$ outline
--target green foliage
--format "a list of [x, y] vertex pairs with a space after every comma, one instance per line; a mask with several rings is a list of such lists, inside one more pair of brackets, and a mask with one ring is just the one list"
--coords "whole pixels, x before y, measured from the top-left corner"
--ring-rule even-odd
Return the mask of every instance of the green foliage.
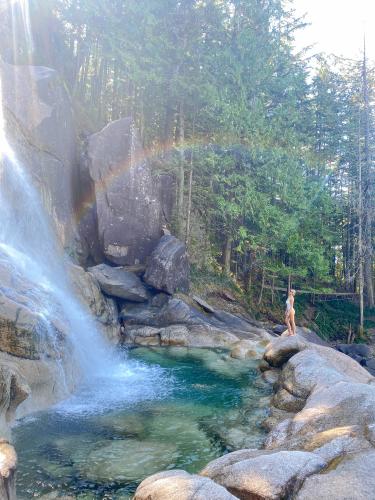
[[[290, 277], [294, 286], [306, 289], [356, 289], [358, 219], [357, 215], [359, 123], [364, 118], [360, 108], [361, 76], [360, 65], [319, 57], [313, 78], [302, 53], [296, 54], [293, 34], [304, 25], [294, 15], [290, 3], [277, 0], [186, 0], [179, 2], [168, 0], [48, 0], [34, 3], [32, 10], [38, 62], [53, 65], [64, 75], [78, 108], [87, 112], [80, 122], [87, 128], [127, 115], [132, 116], [139, 128], [143, 144], [157, 167], [177, 174], [179, 200], [175, 226], [183, 236], [188, 217], [197, 219], [210, 243], [205, 246], [199, 245], [194, 234], [186, 234], [191, 251], [207, 249], [211, 270], [219, 271], [229, 252], [230, 270], [245, 288], [255, 285], [258, 294], [261, 281], [268, 286], [276, 279], [276, 285], [285, 287]], [[324, 325], [328, 312], [323, 308], [320, 321], [322, 331], [331, 336]], [[192, 174], [191, 194], [188, 178]], [[44, 41], [49, 40], [47, 54]]]

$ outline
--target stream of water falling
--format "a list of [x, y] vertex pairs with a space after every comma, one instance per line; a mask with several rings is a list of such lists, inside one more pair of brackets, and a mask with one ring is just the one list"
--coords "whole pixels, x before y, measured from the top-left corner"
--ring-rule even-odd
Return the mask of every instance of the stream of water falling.
[[[11, 273], [13, 280], [22, 285], [22, 300], [39, 316], [44, 327], [41, 332], [42, 338], [47, 330], [46, 347], [54, 349], [56, 363], [60, 369], [62, 390], [67, 387], [65, 380], [72, 380], [71, 373], [66, 373], [73, 365], [79, 374], [81, 383], [79, 405], [82, 411], [99, 411], [101, 407], [113, 406], [123, 401], [142, 400], [152, 398], [160, 391], [162, 375], [149, 370], [147, 366], [127, 360], [125, 355], [116, 356], [113, 349], [102, 336], [89, 312], [83, 307], [75, 295], [68, 277], [69, 260], [59, 243], [53, 226], [26, 166], [22, 165], [7, 138], [1, 85], [2, 77], [0, 64], [0, 266], [5, 266]], [[32, 52], [33, 44], [27, 0], [5, 0], [12, 8], [12, 14], [14, 18], [16, 6], [21, 9], [21, 26], [28, 50]], [[74, 359], [64, 364], [60, 350], [65, 348], [56, 336], [55, 321], [64, 325], [68, 340], [65, 355]], [[12, 19], [13, 33], [20, 23]], [[67, 401], [67, 412], [72, 411], [72, 401]], [[137, 390], [134, 396], [135, 385]]]
[[[14, 273], [33, 284], [33, 304], [38, 307], [37, 312], [46, 324], [47, 330], [54, 330], [48, 327], [57, 320], [67, 323], [70, 334], [69, 338], [74, 348], [74, 355], [83, 375], [88, 376], [110, 362], [109, 349], [97, 330], [91, 317], [83, 308], [74, 295], [67, 277], [66, 260], [53, 229], [30, 176], [18, 160], [6, 137], [3, 108], [0, 103], [0, 258], [12, 267]], [[1, 74], [0, 77], [0, 102], [2, 102], [1, 89]]]

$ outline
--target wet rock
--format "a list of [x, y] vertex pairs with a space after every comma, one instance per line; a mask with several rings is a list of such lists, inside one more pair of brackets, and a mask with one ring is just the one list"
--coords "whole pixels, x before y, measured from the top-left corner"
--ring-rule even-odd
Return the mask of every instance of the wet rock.
[[144, 262], [157, 245], [162, 233], [162, 226], [169, 222], [173, 207], [173, 179], [167, 175], [161, 175], [157, 180], [153, 177], [149, 163], [144, 160], [134, 124], [130, 118], [123, 118], [109, 124], [101, 131], [89, 137], [87, 153], [89, 174], [94, 184], [98, 230], [102, 250], [108, 260], [119, 265], [131, 265]]
[[118, 316], [118, 310], [115, 300], [108, 297], [103, 294], [95, 277], [79, 266], [71, 264], [69, 268], [70, 276], [76, 295], [84, 306], [89, 309], [94, 318], [97, 322], [99, 327], [108, 339], [115, 342], [119, 341], [119, 336], [120, 326]]
[[250, 457], [222, 467], [215, 467], [214, 473], [208, 469], [203, 470], [202, 474], [211, 478], [239, 498], [254, 498], [267, 500], [285, 498], [297, 491], [307, 477], [322, 470], [327, 464], [323, 459], [312, 453], [296, 451], [292, 452], [282, 451], [269, 454], [259, 451], [258, 456]]
[[219, 331], [209, 325], [203, 326], [196, 326], [188, 327], [185, 325], [177, 324], [163, 328], [159, 328], [147, 326], [126, 326], [123, 341], [124, 344], [147, 345], [159, 346], [157, 345], [170, 346], [209, 347], [213, 348], [218, 347], [228, 347], [238, 340], [238, 338], [226, 332]]
[[1, 439], [0, 442], [0, 498], [6, 500], [16, 500], [15, 481], [15, 475], [17, 463], [17, 456], [15, 450], [12, 445], [11, 446], [7, 440]]
[[234, 344], [230, 353], [231, 357], [238, 359], [244, 359], [248, 357], [255, 359], [261, 359], [262, 354], [259, 350], [259, 343], [249, 340], [244, 339], [239, 341]]
[[129, 439], [125, 441], [120, 440], [108, 441], [106, 445], [97, 448], [88, 454], [87, 461], [79, 465], [81, 472], [87, 478], [92, 481], [105, 483], [111, 481], [137, 481], [141, 478], [154, 473], [168, 466], [177, 451], [176, 446], [172, 443], [165, 443], [154, 441], [140, 441], [133, 439]]
[[174, 346], [186, 346], [191, 345], [189, 331], [186, 326], [182, 325], [174, 325], [160, 330], [161, 345]]
[[147, 265], [144, 277], [145, 282], [158, 290], [163, 291], [171, 295], [177, 291], [186, 292], [189, 288], [189, 263], [185, 245], [175, 237], [168, 235], [164, 235], [160, 240], [156, 248], [152, 253]]
[[307, 479], [296, 497], [299, 500], [310, 500], [317, 497], [321, 500], [344, 499], [367, 500], [374, 498], [375, 484], [375, 477], [374, 473], [375, 467], [375, 450], [357, 454], [345, 456], [333, 469], [328, 471], [324, 474], [313, 475]]
[[[56, 316], [55, 320], [47, 321], [39, 312], [41, 305], [34, 293], [35, 285], [20, 275], [19, 271], [6, 261], [6, 256], [3, 260], [0, 252], [0, 351], [22, 358], [36, 360], [47, 355], [52, 358], [58, 357], [67, 333], [65, 326]], [[47, 295], [41, 288], [38, 292], [41, 298], [45, 294], [45, 301], [49, 300]]]
[[110, 432], [125, 437], [136, 437], [144, 435], [147, 429], [147, 418], [145, 415], [137, 414], [124, 414], [116, 412], [112, 414], [111, 413], [101, 416], [96, 416], [95, 419], [98, 423]]
[[75, 223], [75, 205], [74, 192], [78, 183], [78, 173], [76, 167], [76, 140], [71, 101], [57, 72], [50, 68], [24, 65], [14, 66], [0, 61], [0, 71], [2, 79], [2, 99], [7, 120], [7, 133], [9, 141], [17, 153], [17, 158], [28, 172], [41, 195], [43, 203], [54, 224], [56, 231], [63, 246], [71, 249], [76, 246], [77, 230]]
[[194, 475], [189, 474], [181, 470], [172, 470], [167, 472], [163, 472], [154, 475], [144, 480], [138, 487], [133, 500], [206, 500], [210, 499], [221, 500], [233, 500], [236, 498], [225, 489], [209, 479]]
[[0, 416], [0, 431], [2, 436], [7, 435], [7, 426], [14, 418], [17, 407], [26, 399], [30, 396], [31, 390], [27, 383], [14, 364], [7, 363], [5, 361], [0, 364], [0, 407], [1, 411]]
[[[55, 491], [41, 496], [40, 499], [41, 500], [54, 500], [58, 499], [59, 500], [77, 500], [77, 498], [69, 495], [61, 495], [59, 491]], [[78, 498], [81, 500], [81, 496], [79, 497]]]
[[135, 302], [143, 302], [147, 301], [147, 292], [140, 279], [134, 274], [127, 271], [120, 267], [112, 267], [105, 264], [101, 264], [88, 269], [91, 274], [95, 277], [99, 284], [102, 291], [110, 296], [124, 299]]

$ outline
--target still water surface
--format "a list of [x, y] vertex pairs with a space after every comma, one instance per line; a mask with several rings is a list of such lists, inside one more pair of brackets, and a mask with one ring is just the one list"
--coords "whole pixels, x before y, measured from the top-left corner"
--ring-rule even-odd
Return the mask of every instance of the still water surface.
[[164, 469], [180, 468], [196, 473], [209, 461], [228, 451], [245, 447], [259, 447], [265, 436], [259, 424], [266, 414], [270, 388], [259, 376], [256, 360], [240, 361], [234, 360], [225, 352], [219, 350], [176, 348], [137, 348], [123, 354], [124, 360], [106, 377], [98, 378], [95, 383], [83, 388], [68, 400], [51, 409], [21, 420], [14, 429], [15, 443], [19, 459], [17, 490], [19, 499], [43, 498], [49, 500], [64, 495], [83, 500], [109, 499], [118, 500], [130, 499], [140, 481], [149, 475]]

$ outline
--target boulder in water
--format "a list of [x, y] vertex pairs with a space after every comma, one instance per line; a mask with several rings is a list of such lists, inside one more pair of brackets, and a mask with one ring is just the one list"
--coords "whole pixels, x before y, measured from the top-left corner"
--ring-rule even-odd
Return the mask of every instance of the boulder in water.
[[165, 235], [160, 240], [158, 245], [152, 253], [147, 265], [144, 278], [147, 283], [156, 289], [173, 295], [177, 291], [188, 291], [189, 287], [189, 263], [185, 245], [179, 240], [173, 236], [169, 235]]
[[142, 441], [134, 439], [120, 440], [108, 441], [107, 444], [96, 449], [89, 454], [86, 461], [78, 465], [83, 475], [92, 481], [105, 483], [111, 481], [136, 481], [143, 477], [154, 473], [168, 466], [173, 461], [173, 457], [177, 450], [173, 443], [165, 443], [154, 441]]
[[143, 302], [147, 301], [147, 292], [140, 279], [134, 274], [125, 270], [121, 267], [112, 267], [105, 264], [102, 264], [89, 268], [89, 272], [93, 275], [98, 282], [102, 291], [110, 296], [119, 298], [135, 302]]

